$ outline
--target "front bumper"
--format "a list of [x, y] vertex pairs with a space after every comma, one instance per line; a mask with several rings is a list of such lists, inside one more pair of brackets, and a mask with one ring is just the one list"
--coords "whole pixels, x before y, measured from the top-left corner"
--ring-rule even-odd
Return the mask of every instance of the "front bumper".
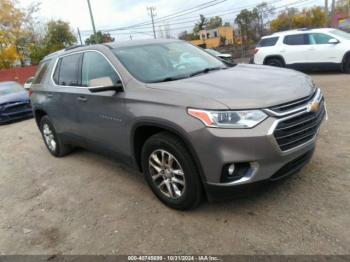
[[9, 113], [4, 113], [0, 112], [0, 124], [3, 124], [18, 120], [22, 119], [29, 118], [33, 117], [33, 114], [32, 109], [25, 109], [27, 110], [23, 110]]
[[[283, 118], [271, 116], [254, 128], [250, 129], [232, 129], [204, 128], [193, 132], [191, 138], [197, 151], [197, 155], [201, 164], [204, 175], [204, 184], [209, 199], [216, 198], [217, 192], [230, 195], [233, 189], [240, 185], [254, 184], [258, 182], [270, 180], [276, 180], [290, 175], [298, 171], [310, 161], [317, 140], [318, 128], [316, 133], [312, 138], [301, 144], [293, 148], [283, 151], [274, 136], [274, 132], [277, 125]], [[246, 172], [244, 176], [230, 182], [222, 182], [221, 178], [223, 167], [231, 163], [250, 163], [250, 169]], [[206, 145], [211, 145], [210, 151]], [[324, 120], [322, 116], [321, 122]], [[202, 142], [205, 141], [205, 146]]]

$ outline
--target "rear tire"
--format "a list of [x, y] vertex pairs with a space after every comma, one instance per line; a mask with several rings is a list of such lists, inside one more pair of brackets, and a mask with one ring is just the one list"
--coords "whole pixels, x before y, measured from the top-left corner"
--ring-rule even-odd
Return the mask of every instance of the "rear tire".
[[55, 129], [48, 116], [46, 115], [40, 119], [40, 130], [45, 144], [47, 148], [52, 155], [56, 157], [62, 157], [66, 155], [71, 152], [71, 148], [70, 146], [63, 143], [62, 140], [57, 133]]
[[177, 137], [167, 132], [161, 132], [150, 137], [145, 143], [142, 149], [141, 162], [147, 183], [148, 183], [154, 193], [163, 203], [172, 208], [180, 210], [187, 210], [195, 208], [200, 204], [202, 197], [202, 186], [197, 169], [191, 156], [181, 140]]
[[350, 55], [348, 55], [345, 59], [343, 66], [343, 72], [347, 74], [350, 74]]
[[277, 67], [284, 67], [284, 64], [282, 60], [278, 58], [270, 58], [272, 59], [268, 59], [265, 63], [265, 65], [267, 65]]

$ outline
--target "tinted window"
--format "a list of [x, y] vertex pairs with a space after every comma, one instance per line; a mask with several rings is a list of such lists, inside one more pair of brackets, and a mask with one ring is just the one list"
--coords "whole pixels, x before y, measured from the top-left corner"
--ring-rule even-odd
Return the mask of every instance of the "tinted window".
[[[80, 54], [72, 54], [74, 55], [69, 55], [64, 57], [60, 59], [59, 63], [56, 69], [55, 75], [58, 74], [58, 80], [56, 77], [56, 81], [57, 81], [59, 85], [68, 86], [81, 86], [80, 65], [82, 55]], [[56, 71], [59, 70], [58, 72]]]
[[319, 33], [312, 33], [314, 34], [310, 34], [310, 43], [313, 44], [328, 44], [329, 40], [334, 38], [330, 36], [325, 34]]
[[285, 36], [284, 40], [284, 44], [291, 45], [307, 45], [309, 44], [308, 37], [306, 34], [298, 34], [294, 35], [291, 35]]
[[112, 80], [113, 84], [116, 84], [120, 82], [120, 78], [119, 77], [113, 68], [107, 60], [100, 54], [96, 52], [86, 52], [84, 54], [82, 68], [82, 85], [85, 86], [90, 86], [90, 81], [93, 79], [108, 77]]
[[32, 82], [34, 84], [38, 84], [42, 83], [43, 80], [46, 75], [49, 64], [51, 60], [47, 60], [42, 62], [41, 62], [38, 67], [38, 69], [34, 78]]
[[258, 47], [265, 47], [274, 46], [278, 40], [278, 37], [271, 37], [269, 38], [265, 38], [260, 41], [257, 46]]

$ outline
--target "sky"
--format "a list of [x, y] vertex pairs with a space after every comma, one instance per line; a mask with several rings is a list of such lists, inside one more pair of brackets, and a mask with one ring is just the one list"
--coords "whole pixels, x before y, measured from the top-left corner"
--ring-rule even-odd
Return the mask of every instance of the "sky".
[[[201, 13], [208, 17], [218, 15], [222, 17], [224, 21], [232, 24], [238, 12], [244, 8], [251, 9], [256, 5], [264, 1], [261, 0], [150, 0], [90, 0], [96, 27], [96, 29], [101, 31], [119, 28], [142, 23], [146, 23], [138, 28], [134, 28], [126, 30], [110, 31], [111, 35], [119, 40], [153, 38], [150, 14], [148, 14], [147, 7], [153, 6], [156, 10], [155, 22], [155, 29], [158, 36], [161, 36], [160, 30], [168, 27], [171, 36], [176, 37], [180, 32], [186, 30], [190, 32]], [[80, 29], [83, 41], [92, 33], [92, 29], [87, 0], [19, 0], [19, 5], [24, 8], [34, 2], [41, 2], [40, 10], [38, 15], [43, 22], [53, 19], [60, 19], [69, 22], [75, 33]], [[264, 0], [273, 4], [277, 9], [277, 13], [287, 7], [295, 7], [299, 8], [316, 5], [320, 5], [324, 4], [324, 0]], [[199, 10], [189, 10], [186, 15], [177, 16], [165, 21], [156, 21], [159, 20], [165, 20], [161, 18], [178, 12], [184, 11], [197, 6], [209, 2], [210, 7]]]

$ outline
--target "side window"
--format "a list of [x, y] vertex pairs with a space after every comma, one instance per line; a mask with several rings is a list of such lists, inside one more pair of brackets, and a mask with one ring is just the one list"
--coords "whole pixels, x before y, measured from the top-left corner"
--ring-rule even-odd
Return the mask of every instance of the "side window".
[[328, 44], [329, 40], [335, 38], [328, 35], [320, 33], [314, 33], [310, 35], [310, 42], [313, 44]]
[[81, 86], [81, 61], [82, 55], [80, 54], [73, 54], [60, 58], [57, 64], [56, 69], [54, 75], [54, 81], [58, 84], [64, 86]]
[[279, 38], [280, 37], [268, 37], [270, 38], [265, 38], [260, 41], [257, 45], [257, 47], [265, 47], [274, 46], [277, 42]]
[[100, 54], [96, 52], [85, 52], [83, 57], [82, 70], [82, 86], [86, 87], [90, 86], [90, 82], [91, 80], [101, 78], [108, 77], [112, 80], [113, 84], [117, 84], [120, 83], [120, 79], [118, 75], [108, 61]]
[[294, 35], [288, 35], [284, 37], [283, 43], [287, 45], [308, 45], [309, 43], [309, 39], [307, 34], [296, 34]]
[[32, 84], [38, 84], [42, 83], [42, 82], [45, 77], [47, 73], [47, 70], [51, 60], [47, 60], [40, 63], [37, 71], [32, 82]]

